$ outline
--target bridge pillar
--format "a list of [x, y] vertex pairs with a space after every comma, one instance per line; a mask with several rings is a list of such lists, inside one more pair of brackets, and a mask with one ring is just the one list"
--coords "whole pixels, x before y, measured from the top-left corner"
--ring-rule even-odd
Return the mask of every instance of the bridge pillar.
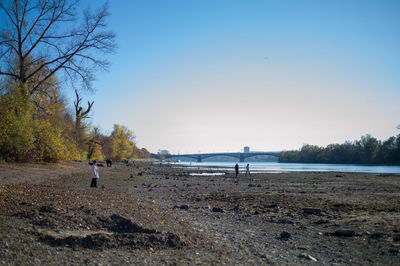
[[197, 162], [202, 162], [202, 158], [201, 155], [198, 155], [197, 160]]
[[240, 154], [240, 162], [244, 162], [244, 158], [245, 160], [244, 155], [244, 154]]

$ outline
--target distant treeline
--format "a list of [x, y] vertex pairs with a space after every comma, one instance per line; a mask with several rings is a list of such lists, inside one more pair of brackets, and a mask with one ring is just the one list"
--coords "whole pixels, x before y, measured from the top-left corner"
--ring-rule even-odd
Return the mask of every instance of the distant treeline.
[[279, 162], [302, 163], [327, 163], [350, 164], [400, 164], [400, 135], [390, 137], [390, 138], [384, 141], [381, 141], [369, 135], [364, 135], [360, 140], [352, 141], [347, 141], [343, 144], [331, 144], [326, 147], [322, 147], [305, 144], [300, 150], [294, 151], [285, 151], [280, 154]]

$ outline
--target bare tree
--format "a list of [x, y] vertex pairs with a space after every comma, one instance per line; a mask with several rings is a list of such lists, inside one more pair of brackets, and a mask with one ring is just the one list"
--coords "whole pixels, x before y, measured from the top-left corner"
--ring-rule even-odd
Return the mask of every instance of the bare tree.
[[[109, 13], [107, 4], [102, 5], [98, 10], [91, 12], [87, 9], [79, 13], [79, 0], [0, 0], [0, 18], [4, 18], [0, 23], [0, 76], [9, 77], [27, 85], [32, 94], [39, 89], [44, 83], [56, 73], [62, 73], [64, 77], [72, 82], [80, 80], [85, 88], [90, 89], [96, 69], [107, 69], [108, 63], [101, 55], [113, 52], [115, 48], [115, 34], [107, 30], [105, 21]], [[46, 75], [37, 75], [45, 70]]]
[[97, 150], [101, 151], [102, 145], [104, 144], [101, 140], [103, 136], [101, 135], [100, 130], [98, 127], [94, 127], [90, 135], [91, 135], [89, 140], [88, 143], [88, 158], [93, 158], [94, 155], [96, 151]]
[[83, 137], [83, 133], [87, 127], [82, 120], [88, 118], [88, 115], [94, 103], [94, 100], [90, 103], [88, 100], [88, 107], [85, 111], [80, 105], [81, 100], [82, 102], [82, 98], [80, 98], [78, 93], [76, 89], [75, 91], [76, 97], [76, 101], [74, 101], [75, 111], [75, 121], [76, 139], [77, 143], [81, 145], [82, 143]]

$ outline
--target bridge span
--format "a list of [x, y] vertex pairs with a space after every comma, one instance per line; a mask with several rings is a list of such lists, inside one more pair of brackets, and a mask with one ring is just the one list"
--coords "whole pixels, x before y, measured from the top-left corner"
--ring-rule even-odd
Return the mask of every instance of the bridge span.
[[[244, 162], [245, 159], [251, 157], [262, 155], [268, 155], [276, 157], [280, 157], [280, 152], [247, 152], [249, 153], [241, 152], [238, 152], [234, 153], [212, 153], [192, 154], [168, 154], [164, 155], [164, 158], [168, 159], [169, 158], [189, 158], [196, 159], [198, 163], [203, 161], [202, 160], [210, 157], [221, 156], [228, 156], [233, 157], [239, 159], [240, 162]], [[157, 156], [154, 157], [157, 158]]]

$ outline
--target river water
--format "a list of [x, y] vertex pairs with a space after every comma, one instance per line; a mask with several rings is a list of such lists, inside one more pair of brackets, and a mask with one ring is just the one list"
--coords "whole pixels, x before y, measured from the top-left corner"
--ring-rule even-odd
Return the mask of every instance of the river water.
[[[367, 165], [345, 164], [315, 164], [293, 163], [264, 162], [245, 162], [243, 163], [238, 163], [239, 165], [240, 172], [245, 172], [246, 164], [250, 163], [250, 171], [254, 173], [272, 173], [295, 172], [349, 172], [364, 173], [387, 174], [396, 174], [400, 175], [400, 166], [373, 166]], [[237, 163], [231, 162], [179, 162], [171, 164], [193, 167], [193, 169], [211, 170], [234, 171], [234, 165]]]

